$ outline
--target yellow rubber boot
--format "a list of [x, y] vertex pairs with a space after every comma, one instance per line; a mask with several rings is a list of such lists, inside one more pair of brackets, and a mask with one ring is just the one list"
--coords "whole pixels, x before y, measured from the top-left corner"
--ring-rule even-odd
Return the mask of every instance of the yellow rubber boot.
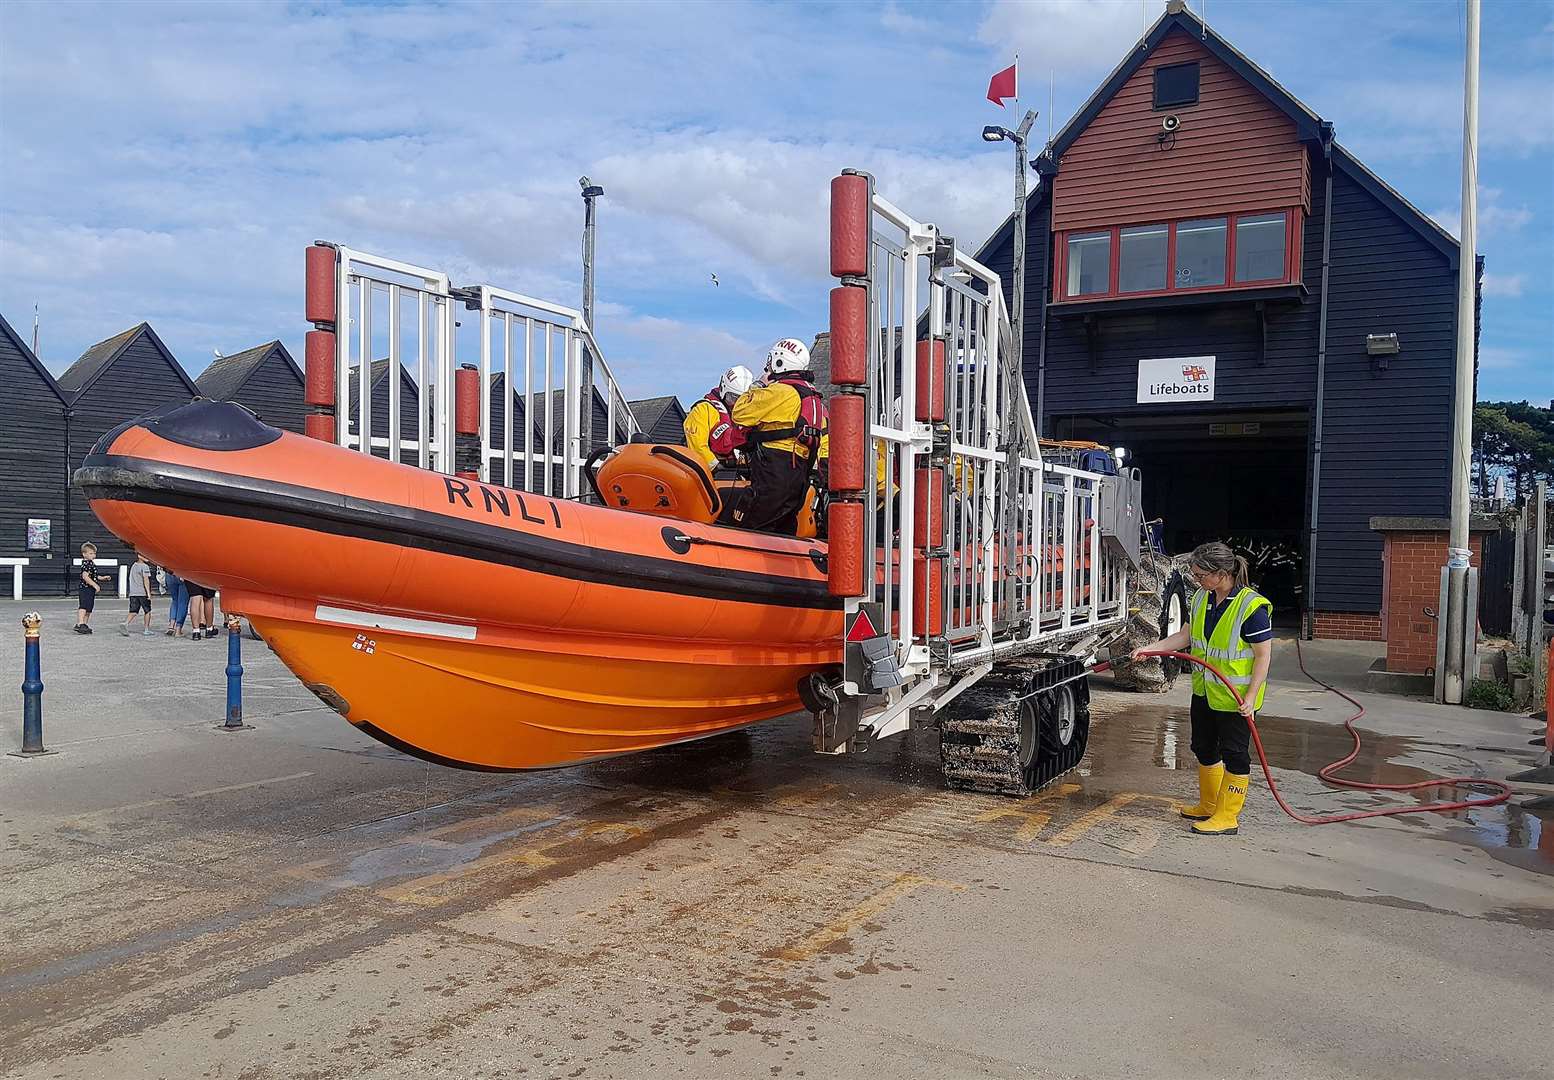
[[1179, 812], [1182, 817], [1197, 821], [1210, 819], [1218, 809], [1219, 795], [1225, 770], [1223, 762], [1218, 762], [1211, 766], [1198, 765], [1198, 775], [1200, 798], [1198, 804], [1179, 808]]
[[1238, 818], [1246, 800], [1250, 776], [1227, 773], [1224, 776], [1218, 806], [1214, 815], [1205, 821], [1193, 823], [1192, 831], [1201, 835], [1232, 835], [1238, 832]]

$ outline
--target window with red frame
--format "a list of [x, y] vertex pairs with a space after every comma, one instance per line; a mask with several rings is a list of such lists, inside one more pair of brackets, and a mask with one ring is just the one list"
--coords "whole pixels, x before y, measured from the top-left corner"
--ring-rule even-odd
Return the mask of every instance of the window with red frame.
[[1058, 301], [1153, 295], [1299, 282], [1300, 278], [1299, 243], [1300, 211], [1286, 210], [1222, 215], [1151, 224], [1060, 232], [1056, 239], [1058, 270], [1054, 282], [1054, 298]]

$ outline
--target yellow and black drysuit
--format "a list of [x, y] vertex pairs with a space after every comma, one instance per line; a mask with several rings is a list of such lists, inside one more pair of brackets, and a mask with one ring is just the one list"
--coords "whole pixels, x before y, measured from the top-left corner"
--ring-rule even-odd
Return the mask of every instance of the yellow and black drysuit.
[[746, 430], [746, 447], [751, 467], [751, 483], [733, 514], [734, 524], [753, 530], [794, 534], [816, 460], [826, 451], [826, 412], [823, 398], [813, 385], [808, 372], [788, 372], [764, 386], [756, 385], [735, 401], [730, 413], [734, 424]]
[[745, 432], [735, 424], [719, 389], [715, 388], [694, 404], [687, 414], [683, 426], [687, 446], [711, 469], [715, 469], [721, 461], [730, 459], [745, 443]]

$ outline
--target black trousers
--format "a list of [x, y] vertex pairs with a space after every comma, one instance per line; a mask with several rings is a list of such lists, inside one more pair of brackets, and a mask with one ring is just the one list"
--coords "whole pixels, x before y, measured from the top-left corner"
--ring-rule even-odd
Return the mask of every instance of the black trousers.
[[751, 481], [735, 513], [735, 524], [746, 529], [792, 535], [796, 533], [798, 513], [802, 509], [811, 473], [808, 460], [789, 451], [773, 451], [759, 445], [751, 455]]
[[1250, 758], [1249, 753], [1250, 731], [1246, 720], [1236, 711], [1226, 712], [1212, 709], [1204, 696], [1193, 695], [1191, 702], [1190, 714], [1191, 728], [1191, 748], [1200, 765], [1211, 766], [1223, 760], [1227, 772], [1242, 775], [1250, 774]]

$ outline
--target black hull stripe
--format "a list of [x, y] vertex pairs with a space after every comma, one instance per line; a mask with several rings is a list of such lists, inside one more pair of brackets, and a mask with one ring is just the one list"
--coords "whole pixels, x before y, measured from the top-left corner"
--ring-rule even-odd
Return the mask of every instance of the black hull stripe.
[[[453, 758], [423, 749], [387, 732], [368, 721], [352, 721], [353, 726], [382, 743], [404, 754], [441, 766], [472, 772], [505, 773], [529, 772], [538, 770], [480, 764]], [[549, 766], [554, 768], [570, 766]]]
[[90, 455], [74, 480], [90, 499], [132, 502], [265, 522], [471, 559], [574, 581], [707, 599], [816, 610], [839, 610], [843, 601], [828, 594], [825, 582], [737, 570], [586, 546], [410, 507], [362, 499], [321, 490], [139, 458], [111, 455]]

